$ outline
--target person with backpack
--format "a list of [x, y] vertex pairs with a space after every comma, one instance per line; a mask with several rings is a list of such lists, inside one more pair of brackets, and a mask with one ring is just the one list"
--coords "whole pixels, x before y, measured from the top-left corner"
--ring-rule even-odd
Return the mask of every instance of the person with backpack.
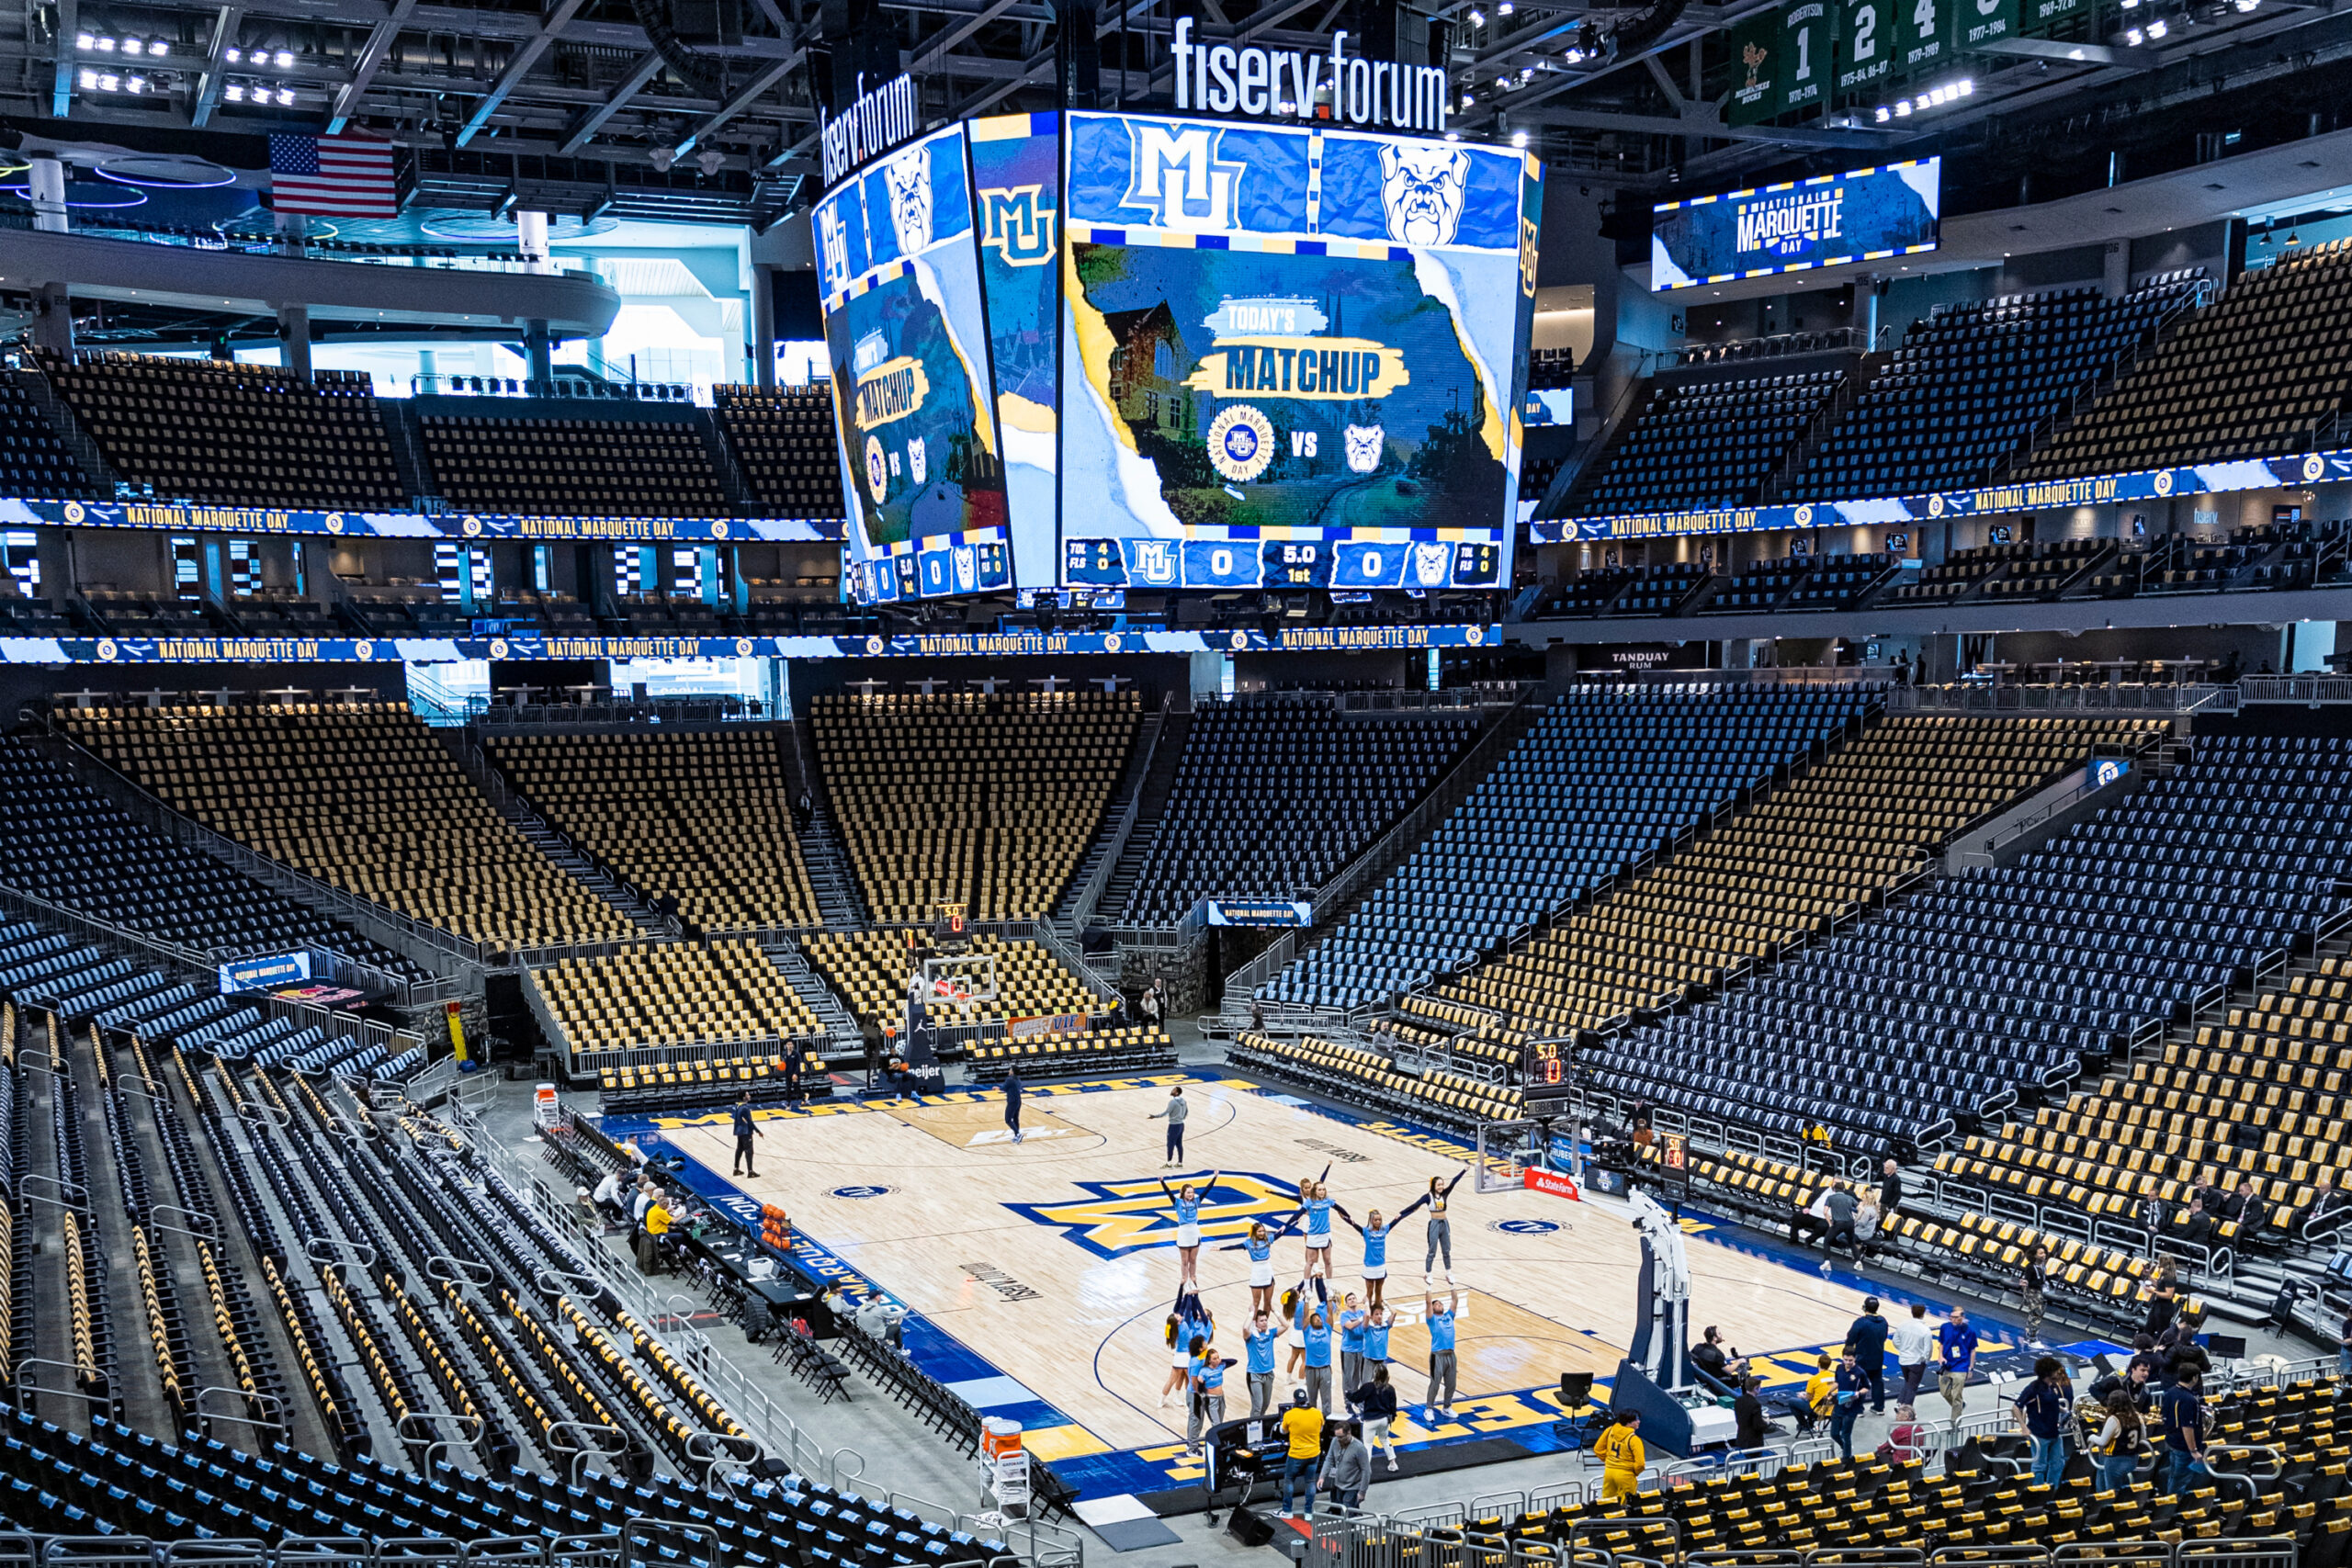
[[2136, 1474], [2140, 1458], [2147, 1446], [2144, 1418], [2130, 1393], [2118, 1390], [2106, 1398], [2104, 1421], [2093, 1442], [2093, 1461], [2098, 1472], [2098, 1491], [2115, 1492], [2128, 1485]]

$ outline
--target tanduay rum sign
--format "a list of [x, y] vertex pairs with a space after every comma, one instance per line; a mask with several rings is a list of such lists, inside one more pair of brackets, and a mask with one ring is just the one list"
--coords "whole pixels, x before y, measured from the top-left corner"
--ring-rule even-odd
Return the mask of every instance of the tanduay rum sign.
[[1192, 41], [1193, 18], [1179, 17], [1173, 30], [1176, 110], [1332, 123], [1373, 130], [1443, 133], [1451, 103], [1446, 73], [1440, 67], [1347, 56], [1345, 29], [1335, 33], [1328, 52]]

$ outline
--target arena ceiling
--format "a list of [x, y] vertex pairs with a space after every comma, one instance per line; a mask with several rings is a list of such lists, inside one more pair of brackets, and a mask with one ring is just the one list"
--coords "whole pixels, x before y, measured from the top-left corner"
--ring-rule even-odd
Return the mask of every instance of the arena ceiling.
[[[1557, 173], [1625, 193], [1628, 214], [1657, 196], [1942, 152], [1955, 211], [2038, 200], [2336, 128], [2352, 78], [2352, 14], [2294, 0], [2102, 0], [2073, 38], [2018, 38], [1962, 62], [1968, 94], [1882, 124], [1866, 106], [1790, 123], [1726, 126], [1719, 104], [1732, 69], [1727, 32], [1779, 3], [1658, 0], [1649, 7], [1485, 0], [741, 0], [740, 43], [696, 47], [677, 36], [739, 0], [576, 0], [459, 6], [420, 0], [228, 0], [203, 6], [130, 0], [32, 0], [0, 16], [0, 120], [12, 136], [194, 152], [245, 168], [267, 164], [263, 132], [356, 127], [394, 137], [412, 150], [413, 208], [424, 212], [550, 212], [769, 225], [814, 195], [813, 129], [842, 51], [896, 61], [916, 77], [933, 118], [1055, 107], [1064, 10], [1086, 6], [1101, 54], [1100, 101], [1139, 107], [1168, 101], [1168, 36], [1180, 4], [1200, 36], [1322, 48], [1337, 27], [1363, 35], [1375, 6], [1448, 57], [1464, 135], [1526, 139]], [[85, 85], [95, 61], [115, 90]]]

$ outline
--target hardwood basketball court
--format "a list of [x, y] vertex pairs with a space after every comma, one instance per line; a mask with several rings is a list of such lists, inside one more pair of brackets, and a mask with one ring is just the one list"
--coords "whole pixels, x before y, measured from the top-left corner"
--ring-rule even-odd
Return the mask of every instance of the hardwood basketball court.
[[[797, 1229], [1080, 1427], [1049, 1440], [1067, 1453], [1152, 1448], [1182, 1438], [1183, 1404], [1159, 1404], [1170, 1360], [1162, 1332], [1180, 1281], [1173, 1222], [1159, 1183], [1222, 1173], [1204, 1212], [1198, 1277], [1225, 1354], [1239, 1357], [1249, 1303], [1247, 1258], [1222, 1248], [1261, 1217], [1279, 1226], [1296, 1180], [1326, 1171], [1334, 1198], [1361, 1221], [1374, 1207], [1392, 1216], [1427, 1188], [1464, 1169], [1465, 1147], [1389, 1122], [1354, 1122], [1239, 1079], [1170, 1076], [1030, 1089], [1020, 1145], [1011, 1142], [999, 1090], [951, 1093], [922, 1101], [759, 1113], [758, 1177], [728, 1179], [746, 1198], [783, 1205]], [[1464, 1408], [1483, 1397], [1555, 1388], [1563, 1371], [1611, 1376], [1634, 1324], [1640, 1241], [1612, 1206], [1517, 1190], [1480, 1196], [1465, 1179], [1453, 1195], [1454, 1274], [1462, 1288], [1457, 1421], [1476, 1429]], [[1728, 1337], [1751, 1351], [1834, 1341], [1860, 1307], [1859, 1292], [1696, 1235], [1690, 1241], [1694, 1323], [1721, 1323]], [[1392, 1375], [1418, 1417], [1428, 1362], [1422, 1309], [1423, 1214], [1415, 1214], [1391, 1236]], [[728, 1172], [733, 1145], [724, 1117], [694, 1123], [656, 1119], [659, 1134], [712, 1173]], [[1164, 1122], [1151, 1118], [1180, 1080], [1193, 1107], [1182, 1170], [1161, 1170]], [[1363, 1291], [1361, 1239], [1335, 1220], [1334, 1292]], [[1278, 1282], [1299, 1278], [1304, 1245], [1295, 1234], [1276, 1247]], [[1400, 1439], [1431, 1437], [1414, 1420]]]

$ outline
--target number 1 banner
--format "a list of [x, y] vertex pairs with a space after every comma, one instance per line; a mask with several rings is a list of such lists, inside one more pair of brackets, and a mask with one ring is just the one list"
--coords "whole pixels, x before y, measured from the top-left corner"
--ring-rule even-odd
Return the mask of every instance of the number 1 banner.
[[1772, 73], [1779, 85], [1778, 108], [1782, 113], [1824, 107], [1827, 102], [1825, 87], [1831, 70], [1834, 23], [1829, 0], [1800, 0], [1781, 11], [1781, 57]]

